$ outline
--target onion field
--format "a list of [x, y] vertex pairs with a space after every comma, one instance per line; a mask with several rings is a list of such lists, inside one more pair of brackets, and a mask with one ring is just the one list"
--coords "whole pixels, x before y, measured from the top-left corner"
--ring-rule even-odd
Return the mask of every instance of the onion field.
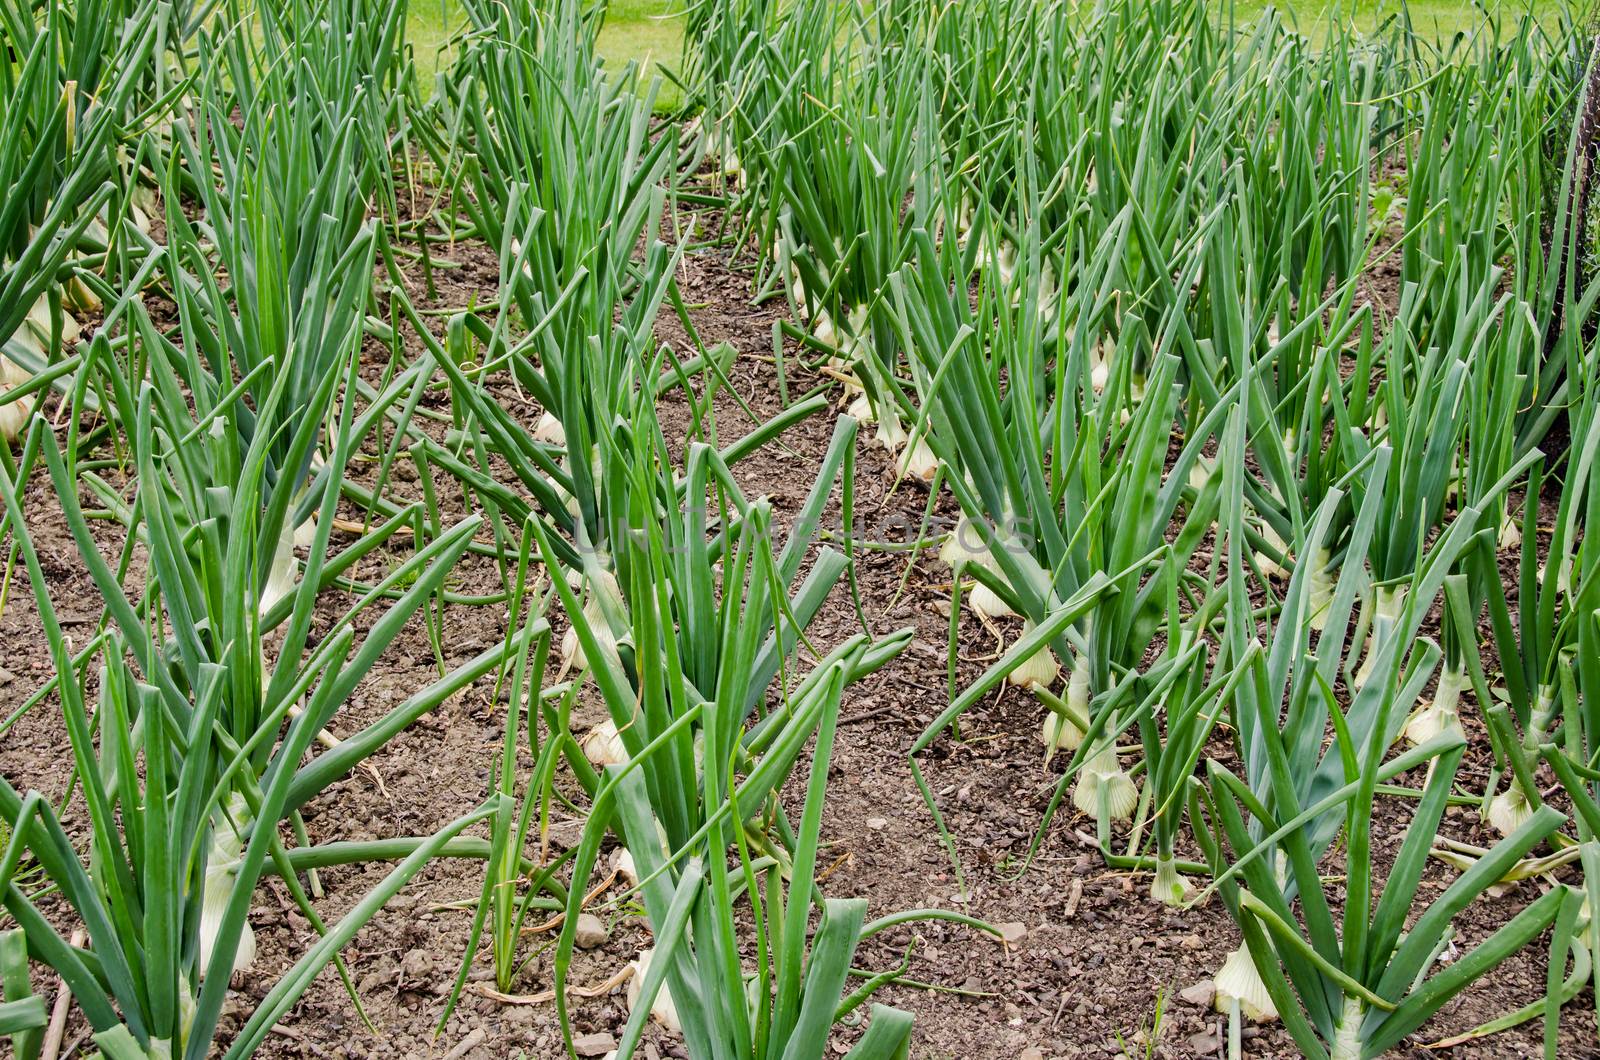
[[1215, 0], [687, 0], [638, 35], [639, 8], [557, 0], [0, 0], [0, 1053], [23, 1060], [351, 1057], [803, 1059], [1600, 1056], [1600, 549], [1585, 542], [1600, 509], [1600, 23], [1579, 6], [1331, 9], [1318, 18]]

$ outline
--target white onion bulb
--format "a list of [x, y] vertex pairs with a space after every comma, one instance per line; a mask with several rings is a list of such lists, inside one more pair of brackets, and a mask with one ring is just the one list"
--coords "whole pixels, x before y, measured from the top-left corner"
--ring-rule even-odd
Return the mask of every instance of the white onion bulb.
[[1519, 548], [1522, 542], [1522, 530], [1519, 521], [1508, 513], [1503, 517], [1500, 527], [1498, 537], [1498, 547], [1503, 550], [1513, 550]]
[[[199, 974], [202, 981], [216, 946], [219, 933], [237, 883], [236, 874], [245, 843], [234, 826], [245, 819], [247, 808], [242, 796], [235, 792], [230, 798], [225, 813], [220, 809], [213, 814], [212, 835], [203, 885], [199, 946]], [[253, 929], [245, 919], [230, 973], [245, 971], [255, 962], [256, 944]]]
[[[613, 660], [617, 659], [618, 637], [612, 629], [601, 599], [602, 593], [617, 606], [621, 606], [620, 587], [614, 574], [602, 569], [591, 582], [589, 596], [582, 608], [583, 619], [590, 627], [604, 654]], [[590, 662], [582, 646], [575, 624], [570, 624], [561, 641], [560, 652], [564, 670], [569, 668], [584, 669]]]
[[1278, 1013], [1246, 946], [1242, 945], [1227, 956], [1214, 979], [1215, 988], [1214, 1005], [1217, 1011], [1227, 1014], [1233, 1001], [1238, 1000], [1241, 1014], [1252, 1022], [1269, 1022], [1278, 1019]]
[[[947, 537], [940, 550], [940, 559], [953, 568], [970, 563], [996, 574], [1002, 574], [977, 527], [964, 515], [952, 534]], [[980, 581], [975, 583], [967, 596], [968, 605], [981, 616], [991, 618], [1010, 616], [1015, 614], [1011, 607], [997, 594]]]
[[630, 757], [616, 725], [612, 720], [606, 719], [589, 731], [581, 742], [581, 747], [586, 758], [595, 766], [601, 768], [612, 765], [625, 765], [630, 761]]
[[614, 870], [630, 888], [639, 886], [640, 878], [635, 861], [630, 851], [622, 847], [617, 853], [613, 866]]
[[1094, 753], [1083, 766], [1074, 789], [1074, 804], [1081, 812], [1098, 815], [1102, 796], [1105, 800], [1108, 817], [1115, 821], [1130, 819], [1137, 803], [1138, 790], [1132, 779], [1122, 769], [1113, 745], [1108, 745]]
[[1519, 785], [1513, 780], [1506, 791], [1499, 793], [1491, 800], [1487, 814], [1488, 823], [1503, 836], [1511, 834], [1524, 824], [1534, 814], [1533, 806]]
[[[20, 437], [31, 420], [36, 406], [36, 392], [0, 405], [0, 444], [12, 444]], [[29, 373], [4, 356], [0, 354], [0, 396], [24, 385], [32, 378]]]
[[[43, 296], [33, 304], [26, 318], [26, 327], [30, 328], [37, 340], [36, 346], [41, 350], [51, 341], [53, 328], [50, 302]], [[81, 328], [75, 317], [69, 312], [63, 311], [62, 319], [61, 348], [75, 344], [81, 336]]]
[[[1260, 532], [1264, 541], [1272, 550], [1288, 559], [1293, 559], [1288, 544], [1269, 521], [1262, 519], [1260, 525]], [[1264, 576], [1270, 579], [1282, 579], [1288, 576], [1288, 570], [1278, 562], [1267, 551], [1256, 551], [1255, 556], [1256, 564]]]
[[1216, 471], [1216, 459], [1201, 455], [1191, 467], [1188, 476], [1188, 485], [1198, 492], [1202, 492]]
[[1072, 717], [1067, 717], [1052, 710], [1048, 711], [1041, 729], [1041, 739], [1046, 746], [1046, 765], [1058, 750], [1075, 751], [1081, 744], [1085, 734], [1071, 718], [1087, 718], [1090, 699], [1089, 668], [1080, 655], [1075, 661], [1069, 676], [1065, 703]]
[[1161, 903], [1174, 906], [1181, 905], [1191, 888], [1190, 881], [1178, 871], [1175, 859], [1158, 855], [1156, 868], [1149, 893], [1152, 899]]
[[993, 618], [1014, 616], [1015, 612], [1006, 601], [982, 582], [976, 582], [969, 594], [968, 599], [974, 611], [984, 617]]
[[961, 516], [953, 532], [948, 535], [941, 546], [939, 556], [944, 563], [953, 568], [960, 564], [980, 562], [987, 558], [988, 553], [982, 537], [976, 527], [966, 516]]
[[871, 425], [875, 420], [872, 405], [865, 393], [861, 392], [854, 397], [847, 409], [847, 415], [865, 425]]
[[1307, 590], [1310, 628], [1319, 632], [1325, 629], [1336, 585], [1336, 579], [1331, 569], [1331, 551], [1326, 548], [1318, 548], [1312, 558], [1312, 567], [1309, 573]]
[[275, 548], [272, 564], [265, 584], [262, 588], [258, 605], [258, 617], [263, 617], [281, 601], [295, 592], [298, 583], [299, 565], [294, 551], [295, 543], [294, 530], [286, 528], [286, 532], [281, 535]]
[[880, 420], [874, 441], [892, 454], [897, 453], [907, 444], [908, 435], [891, 408]]
[[305, 521], [293, 528], [290, 534], [294, 547], [309, 549], [314, 546], [317, 530], [316, 513], [312, 512], [307, 517]]
[[819, 342], [827, 346], [837, 349], [840, 341], [840, 334], [827, 311], [823, 309], [818, 309], [812, 323], [813, 337]]
[[539, 442], [554, 446], [564, 446], [566, 442], [564, 428], [560, 420], [552, 412], [545, 411], [537, 422], [533, 434], [534, 439]]
[[1108, 384], [1111, 370], [1110, 358], [1106, 341], [1097, 343], [1091, 356], [1091, 388], [1096, 393], [1102, 393]]
[[[1534, 814], [1534, 804], [1513, 775], [1507, 790], [1495, 796], [1490, 803], [1487, 815], [1489, 824], [1503, 835], [1510, 835]], [[1556, 686], [1546, 684], [1539, 687], [1523, 743], [1525, 751], [1536, 752], [1555, 714], [1557, 694]]]
[[[651, 1005], [649, 1015], [671, 1034], [681, 1034], [682, 1028], [667, 982], [663, 981]], [[627, 986], [627, 1001], [630, 1015], [639, 1003], [644, 979], [648, 973], [654, 954], [654, 948], [647, 948], [640, 951], [639, 957], [629, 964], [633, 971]]]
[[1390, 587], [1380, 587], [1376, 589], [1376, 600], [1372, 625], [1368, 636], [1366, 655], [1354, 678], [1354, 687], [1358, 690], [1363, 687], [1372, 675], [1385, 641], [1396, 625], [1403, 609], [1408, 589], [1406, 583]]
[[1414, 713], [1408, 721], [1404, 734], [1407, 741], [1414, 745], [1421, 745], [1447, 732], [1464, 735], [1459, 716], [1458, 708], [1461, 692], [1467, 685], [1467, 676], [1463, 669], [1447, 667], [1440, 675], [1435, 695], [1431, 701]]
[[937, 473], [939, 466], [938, 459], [923, 437], [919, 437], [906, 451], [900, 459], [899, 469], [902, 473], [926, 483], [932, 481]]
[[[1007, 680], [1012, 685], [1025, 688], [1040, 687], [1048, 688], [1059, 677], [1060, 667], [1051, 649], [1046, 645], [1017, 665], [1007, 676]], [[1022, 636], [1026, 637], [1034, 630], [1035, 624], [1030, 620], [1025, 620]], [[1057, 717], [1052, 711], [1050, 717]]]

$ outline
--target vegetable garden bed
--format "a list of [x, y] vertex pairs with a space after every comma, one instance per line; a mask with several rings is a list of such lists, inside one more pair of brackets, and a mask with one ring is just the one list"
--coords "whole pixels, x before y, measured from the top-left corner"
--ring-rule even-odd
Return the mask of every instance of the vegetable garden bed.
[[351, 4], [272, 7], [255, 37], [134, 7], [105, 39], [76, 53], [61, 43], [99, 8], [17, 9], [8, 126], [43, 169], [0, 169], [20, 197], [0, 289], [16, 299], [0, 528], [0, 778], [0, 1028], [19, 1055], [717, 1056], [1587, 1055], [1596, 1040], [1588, 897], [1600, 884], [1588, 705], [1600, 700], [1600, 568], [1582, 533], [1596, 507], [1594, 305], [1573, 140], [1591, 37], [1501, 22], [1439, 54], [1399, 26], [1311, 45], [1265, 19], [1219, 32], [1194, 2], [1072, 9], [976, 0], [941, 10], [706, 2], [688, 12], [682, 116], [652, 118], [650, 86], [596, 70], [597, 13], [568, 4], [465, 5], [470, 27], [429, 100], [401, 46], [403, 7], [364, 24]]

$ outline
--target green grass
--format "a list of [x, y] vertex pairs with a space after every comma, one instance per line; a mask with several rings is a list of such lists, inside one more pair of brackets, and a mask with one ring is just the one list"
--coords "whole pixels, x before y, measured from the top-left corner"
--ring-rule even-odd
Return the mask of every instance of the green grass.
[[407, 34], [416, 59], [420, 76], [431, 84], [434, 74], [449, 61], [450, 50], [447, 43], [461, 19], [461, 12], [454, 0], [417, 0], [411, 5]]
[[[1402, 5], [1395, 0], [1289, 0], [1275, 5], [1288, 13], [1292, 22], [1301, 31], [1315, 37], [1320, 36], [1330, 16], [1338, 16], [1361, 31], [1370, 31], [1401, 11]], [[1436, 30], [1443, 36], [1470, 29], [1483, 21], [1483, 8], [1469, 0], [1411, 0], [1407, 5], [1414, 26], [1420, 34]], [[1555, 20], [1563, 6], [1560, 0], [1507, 0], [1483, 5], [1490, 11], [1511, 21], [1530, 8], [1546, 20]], [[1253, 18], [1268, 6], [1263, 0], [1241, 0], [1234, 9], [1241, 18]], [[1218, 3], [1217, 10], [1226, 11], [1226, 5]]]
[[[631, 61], [637, 63], [647, 76], [659, 65], [675, 69], [681, 47], [682, 33], [681, 24], [682, 0], [613, 0], [598, 45], [608, 66], [619, 69]], [[453, 51], [449, 41], [461, 24], [462, 14], [457, 0], [415, 0], [411, 9], [408, 33], [426, 89], [439, 69], [448, 64]], [[659, 110], [675, 106], [679, 98], [675, 85], [665, 84], [658, 102]]]
[[[675, 70], [681, 48], [683, 0], [612, 0], [600, 40], [600, 50], [608, 65], [618, 68], [635, 61], [648, 76], [658, 66]], [[412, 7], [409, 30], [420, 73], [429, 84], [437, 70], [449, 61], [449, 39], [460, 23], [460, 10], [455, 0], [416, 0]], [[1302, 32], [1317, 36], [1330, 16], [1339, 12], [1359, 30], [1372, 30], [1401, 9], [1396, 0], [1291, 0], [1278, 4]], [[1409, 0], [1412, 21], [1420, 33], [1436, 30], [1443, 36], [1471, 28], [1482, 20], [1481, 8], [1464, 0]], [[1507, 0], [1489, 5], [1490, 10], [1511, 18], [1530, 7], [1552, 21], [1560, 15], [1563, 0]], [[1256, 17], [1268, 6], [1266, 0], [1240, 0], [1233, 9], [1242, 20]], [[657, 104], [662, 111], [674, 107], [680, 97], [674, 85], [665, 84]], [[1219, 1], [1214, 5], [1221, 18], [1228, 5]]]
[[609, 9], [606, 24], [601, 33], [600, 48], [608, 64], [620, 66], [630, 61], [638, 62], [643, 70], [648, 70], [657, 63], [675, 69], [681, 46], [684, 3], [679, 0], [614, 0]]

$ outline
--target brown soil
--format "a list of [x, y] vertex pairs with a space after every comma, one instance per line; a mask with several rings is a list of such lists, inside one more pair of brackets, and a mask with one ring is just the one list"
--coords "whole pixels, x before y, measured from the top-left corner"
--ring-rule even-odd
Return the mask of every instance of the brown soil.
[[[1037, 738], [1040, 709], [1015, 689], [990, 696], [964, 719], [961, 740], [945, 735], [919, 760], [957, 845], [967, 889], [964, 894], [907, 765], [908, 746], [946, 704], [947, 572], [931, 553], [871, 549], [860, 554], [859, 578], [865, 614], [875, 634], [912, 626], [917, 638], [899, 659], [846, 692], [824, 827], [828, 895], [868, 897], [871, 917], [911, 908], [958, 909], [1023, 933], [1009, 946], [967, 929], [936, 921], [880, 934], [856, 955], [858, 968], [889, 969], [910, 950], [909, 978], [932, 986], [894, 985], [877, 998], [916, 1013], [913, 1056], [931, 1058], [1110, 1055], [1214, 1056], [1225, 1031], [1214, 1013], [1177, 996], [1212, 973], [1239, 937], [1221, 902], [1181, 911], [1150, 902], [1147, 878], [1108, 869], [1090, 836], [1094, 828], [1064, 804], [1027, 871], [1020, 864], [1060, 776], [1061, 760], [1046, 768]], [[502, 1004], [475, 991], [490, 976], [486, 946], [460, 1007], [436, 1034], [445, 993], [462, 957], [471, 915], [455, 905], [476, 901], [483, 880], [478, 862], [436, 862], [356, 937], [343, 953], [374, 1031], [366, 1029], [334, 971], [326, 970], [260, 1049], [264, 1057], [341, 1056], [556, 1057], [561, 1043], [553, 1004]], [[503, 723], [486, 680], [412, 727], [359, 772], [334, 786], [305, 809], [312, 842], [428, 834], [484, 798]], [[748, 273], [730, 269], [716, 250], [688, 256], [679, 279], [704, 343], [729, 341], [740, 351], [731, 380], [762, 418], [781, 410], [771, 353], [779, 303], [751, 306]], [[231, 1034], [315, 935], [278, 880], [267, 880], [252, 912], [261, 958], [231, 994], [225, 1030]], [[69, 633], [85, 638], [101, 612], [45, 476], [36, 475], [27, 492], [28, 520]], [[781, 517], [804, 500], [833, 428], [832, 413], [810, 419], [736, 468], [750, 495], [767, 494]], [[13, 784], [59, 798], [67, 791], [69, 747], [53, 697], [0, 736], [0, 770]], [[865, 431], [859, 445], [856, 509], [864, 533], [875, 542], [912, 537], [928, 500], [925, 488], [895, 481], [890, 461]], [[1455, 1034], [1542, 995], [1546, 949], [1530, 946], [1443, 1010], [1417, 1040]], [[334, 722], [337, 731], [354, 731], [439, 675], [428, 633], [418, 618]], [[0, 714], [14, 710], [51, 672], [26, 580], [14, 582], [0, 622]], [[601, 910], [612, 932], [604, 945], [578, 955], [571, 978], [580, 986], [605, 981], [650, 941], [642, 919], [629, 909]], [[419, 305], [458, 308], [493, 291], [498, 270], [484, 247], [441, 248], [463, 267], [440, 272], [440, 297], [429, 302], [414, 282]], [[504, 608], [454, 606], [444, 613], [444, 664], [458, 665], [504, 635]], [[1470, 908], [1456, 924], [1463, 953], [1537, 895], [1540, 884], [1526, 883]], [[323, 871], [320, 913], [331, 921], [350, 908], [389, 868], [371, 865]], [[573, 1003], [577, 1033], [619, 1033], [628, 1012], [622, 989]], [[1538, 1023], [1439, 1055], [1413, 1047], [1402, 1055], [1476, 1057], [1538, 1054]], [[1597, 1027], [1588, 991], [1562, 1012], [1562, 1056], [1593, 1055]], [[855, 609], [842, 584], [809, 631], [822, 651], [858, 630]], [[975, 622], [964, 624], [958, 678], [964, 688], [995, 656], [993, 637]], [[529, 995], [551, 986], [546, 937], [524, 940], [531, 959], [515, 987]], [[1280, 1027], [1245, 1029], [1248, 1056], [1293, 1056], [1298, 1051]], [[1481, 791], [1488, 771], [1487, 741], [1467, 708], [1474, 745], [1460, 776], [1467, 791]], [[463, 593], [498, 591], [501, 582], [489, 561], [469, 558], [452, 582]], [[1394, 851], [1410, 813], [1408, 805], [1387, 802], [1374, 830], [1380, 850]], [[750, 424], [726, 393], [716, 397], [718, 441], [726, 445]], [[1475, 810], [1452, 809], [1444, 827], [1456, 839], [1485, 842]], [[660, 410], [669, 438], [685, 429], [688, 413], [679, 394]], [[680, 322], [664, 312], [658, 336], [681, 351], [689, 344]], [[653, 1031], [642, 1055], [684, 1056], [680, 1045]], [[1455, 874], [1433, 862], [1422, 895], [1442, 889]], [[572, 843], [578, 821], [558, 818], [554, 841]], [[421, 496], [412, 472], [390, 486], [400, 496]], [[107, 553], [121, 544], [110, 522], [96, 523]], [[460, 494], [439, 481], [449, 514], [461, 515]], [[789, 361], [791, 396], [812, 386]], [[369, 559], [364, 575], [380, 572], [397, 552]], [[84, 1027], [75, 1019], [67, 1037], [81, 1052]], [[51, 996], [57, 987], [36, 972], [36, 986]], [[839, 1052], [855, 1035], [846, 1027], [836, 1037]], [[375, 374], [389, 351], [373, 345]]]

